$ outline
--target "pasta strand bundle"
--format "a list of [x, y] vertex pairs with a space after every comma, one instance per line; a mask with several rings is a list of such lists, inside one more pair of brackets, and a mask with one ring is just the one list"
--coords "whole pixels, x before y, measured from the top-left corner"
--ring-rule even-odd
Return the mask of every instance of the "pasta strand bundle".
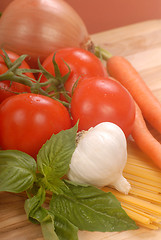
[[136, 149], [133, 151], [133, 147], [128, 149], [128, 156], [127, 163], [124, 169], [123, 176], [128, 180], [132, 187], [128, 195], [125, 195], [110, 187], [106, 187], [102, 188], [105, 192], [109, 191], [113, 193], [120, 202], [122, 206], [129, 216], [140, 226], [155, 230], [161, 228], [161, 171], [149, 160], [147, 156], [140, 151]]

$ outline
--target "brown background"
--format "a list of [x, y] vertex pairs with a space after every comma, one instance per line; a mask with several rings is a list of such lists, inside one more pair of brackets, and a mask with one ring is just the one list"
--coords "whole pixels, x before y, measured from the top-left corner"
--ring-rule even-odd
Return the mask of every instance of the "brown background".
[[[161, 18], [161, 0], [66, 0], [78, 13], [84, 21], [87, 27], [89, 33], [95, 33], [122, 26], [146, 20], [157, 19]], [[9, 2], [13, 0], [0, 0], [0, 11], [2, 12]]]

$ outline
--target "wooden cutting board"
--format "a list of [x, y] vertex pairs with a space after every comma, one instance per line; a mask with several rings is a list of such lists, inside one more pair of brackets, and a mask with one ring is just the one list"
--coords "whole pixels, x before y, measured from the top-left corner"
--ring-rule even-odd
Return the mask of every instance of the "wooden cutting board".
[[[161, 20], [154, 20], [140, 23], [92, 35], [93, 42], [97, 45], [106, 49], [114, 55], [121, 55], [126, 57], [140, 73], [150, 88], [159, 100], [161, 103]], [[40, 227], [30, 223], [27, 219], [23, 208], [25, 198], [21, 195], [16, 195], [9, 193], [2, 193], [0, 195], [0, 240], [43, 240]], [[142, 239], [151, 240], [161, 240], [161, 230], [149, 230], [145, 228], [141, 228], [137, 230], [118, 233], [112, 233], [84, 232], [79, 232], [79, 240], [106, 240], [104, 239], [113, 240], [144, 240]]]

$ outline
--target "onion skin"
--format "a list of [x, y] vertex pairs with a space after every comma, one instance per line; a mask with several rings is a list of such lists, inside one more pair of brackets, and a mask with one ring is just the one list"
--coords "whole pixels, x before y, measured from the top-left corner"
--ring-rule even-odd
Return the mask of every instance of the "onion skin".
[[0, 19], [0, 47], [8, 50], [13, 51], [20, 55], [26, 54], [30, 57], [26, 60], [31, 67], [37, 67], [37, 58], [39, 57], [41, 62], [52, 52], [58, 49], [65, 47], [80, 47], [84, 48], [88, 44], [89, 36], [85, 24], [79, 16], [72, 7], [62, 0], [15, 0], [10, 3], [3, 13]]

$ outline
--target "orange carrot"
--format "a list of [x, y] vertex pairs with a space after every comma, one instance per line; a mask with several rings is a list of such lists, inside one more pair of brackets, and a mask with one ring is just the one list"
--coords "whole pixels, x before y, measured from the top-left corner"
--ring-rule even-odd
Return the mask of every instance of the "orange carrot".
[[120, 82], [130, 93], [140, 108], [144, 117], [155, 129], [161, 133], [161, 104], [159, 101], [153, 94], [139, 74], [135, 69], [130, 63], [130, 62], [123, 57], [119, 56], [111, 56], [107, 61], [107, 70], [110, 76], [114, 78]]
[[136, 113], [134, 125], [132, 132], [132, 134], [131, 134], [137, 145], [146, 155], [150, 157], [155, 164], [161, 169], [161, 145], [153, 136], [150, 132], [146, 125], [146, 124], [141, 111], [139, 107], [136, 104]]

